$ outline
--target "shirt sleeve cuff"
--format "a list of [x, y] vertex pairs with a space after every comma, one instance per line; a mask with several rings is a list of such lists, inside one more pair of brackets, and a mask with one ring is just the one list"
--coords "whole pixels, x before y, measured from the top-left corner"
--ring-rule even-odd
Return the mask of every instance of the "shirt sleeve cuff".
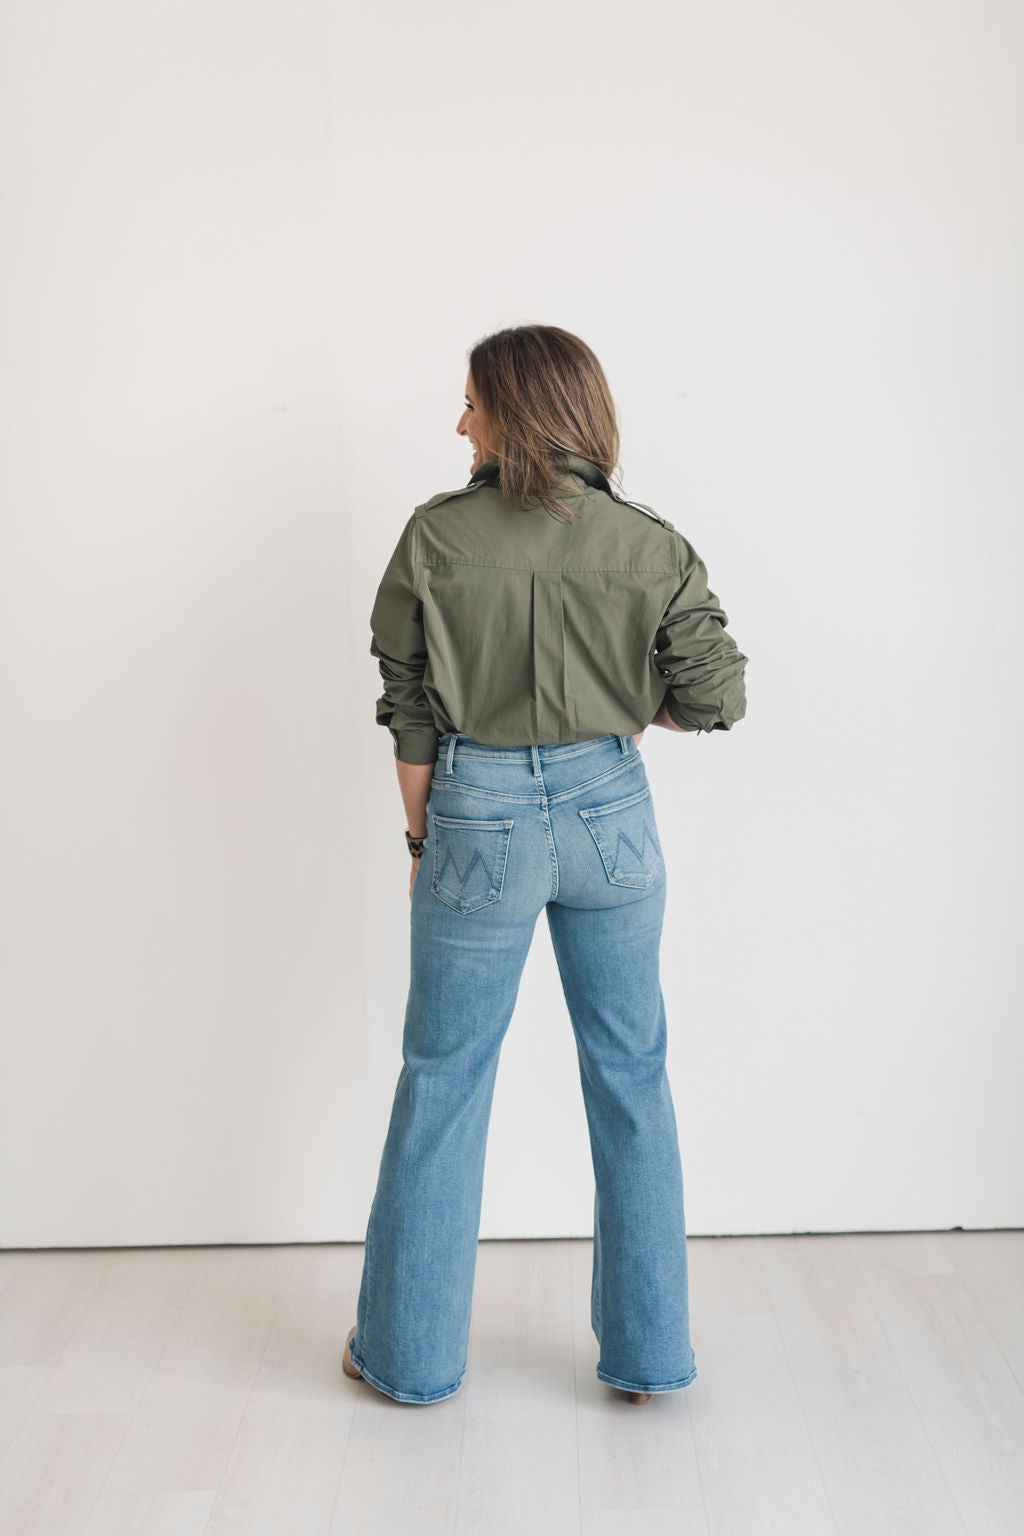
[[688, 731], [709, 731], [713, 729], [729, 729], [731, 723], [721, 718], [718, 710], [713, 706], [682, 706], [669, 692], [664, 700], [670, 718], [682, 729]]
[[436, 729], [418, 728], [392, 731], [394, 742], [394, 754], [396, 759], [411, 765], [422, 765], [433, 764], [436, 760], [440, 733]]

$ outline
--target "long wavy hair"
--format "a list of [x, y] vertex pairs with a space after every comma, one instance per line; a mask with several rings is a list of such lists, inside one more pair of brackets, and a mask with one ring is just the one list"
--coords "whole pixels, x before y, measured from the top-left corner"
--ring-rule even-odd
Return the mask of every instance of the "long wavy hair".
[[577, 336], [556, 326], [524, 325], [497, 331], [478, 341], [469, 351], [468, 364], [476, 395], [497, 441], [498, 481], [504, 494], [524, 511], [541, 504], [555, 518], [572, 522], [580, 515], [558, 500], [556, 491], [566, 472], [564, 454], [573, 452], [595, 463], [610, 481], [617, 464], [620, 444], [614, 401], [596, 354]]

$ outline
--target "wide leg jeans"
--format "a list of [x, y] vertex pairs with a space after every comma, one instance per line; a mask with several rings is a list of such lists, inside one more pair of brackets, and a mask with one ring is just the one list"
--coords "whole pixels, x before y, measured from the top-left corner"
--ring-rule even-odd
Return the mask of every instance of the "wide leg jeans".
[[400, 1402], [431, 1403], [456, 1393], [466, 1373], [488, 1127], [498, 1061], [539, 913], [545, 911], [576, 1043], [595, 1179], [591, 1323], [599, 1345], [598, 1378], [617, 1388], [655, 1393], [685, 1388], [697, 1375], [691, 1343], [682, 1171], [673, 1101], [666, 1072], [666, 1013], [658, 970], [667, 877], [645, 765], [633, 737], [612, 735], [580, 743], [495, 748], [449, 733], [440, 739], [427, 810], [427, 837], [411, 900], [411, 970], [400, 1070], [367, 1230], [351, 1358], [369, 1384]]

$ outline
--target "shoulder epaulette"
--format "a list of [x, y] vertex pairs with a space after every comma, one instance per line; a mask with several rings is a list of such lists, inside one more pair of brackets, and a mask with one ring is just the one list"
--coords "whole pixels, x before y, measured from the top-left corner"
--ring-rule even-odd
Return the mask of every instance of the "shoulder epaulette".
[[456, 489], [441, 492], [432, 497], [415, 510], [419, 511], [425, 511], [447, 500], [478, 489], [486, 482], [478, 479]]
[[611, 493], [614, 499], [622, 504], [630, 506], [642, 511], [670, 531], [675, 531], [674, 526], [666, 519], [646, 505], [625, 498], [612, 491]]

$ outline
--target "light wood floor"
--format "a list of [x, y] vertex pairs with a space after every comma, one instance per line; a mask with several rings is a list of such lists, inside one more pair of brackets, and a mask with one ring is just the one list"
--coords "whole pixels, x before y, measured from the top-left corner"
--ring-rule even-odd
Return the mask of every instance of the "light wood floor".
[[690, 1387], [637, 1406], [593, 1375], [598, 1348], [589, 1327], [590, 1241], [482, 1242], [479, 1252], [468, 1375], [458, 1394], [435, 1405], [403, 1405], [342, 1374], [339, 1359], [356, 1304], [362, 1245], [0, 1252], [0, 1533], [4, 1536], [393, 1536], [513, 1533], [517, 1536], [730, 1536], [919, 1533], [923, 1536], [1021, 1536], [1024, 1523], [1024, 1232], [1000, 1232], [689, 1240], [692, 1337], [699, 1375]]

